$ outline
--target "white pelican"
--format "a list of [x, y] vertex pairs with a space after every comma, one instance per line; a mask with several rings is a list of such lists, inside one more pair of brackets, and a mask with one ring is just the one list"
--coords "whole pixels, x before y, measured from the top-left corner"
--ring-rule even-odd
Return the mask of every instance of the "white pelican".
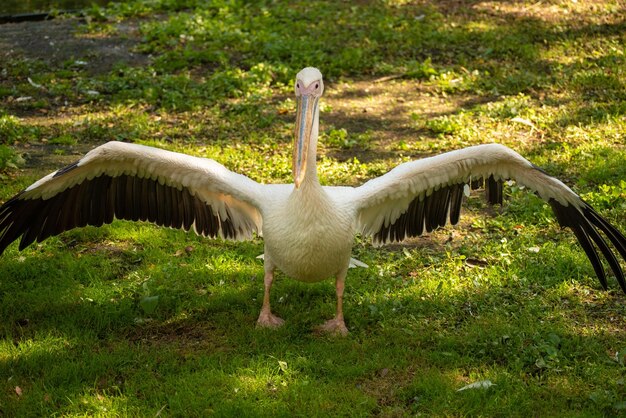
[[[92, 150], [77, 162], [44, 177], [5, 203], [0, 209], [0, 254], [11, 243], [21, 237], [20, 250], [34, 242], [76, 227], [109, 223], [115, 218], [148, 221], [164, 226], [194, 231], [204, 236], [248, 240], [255, 233], [264, 237], [264, 298], [258, 321], [258, 326], [275, 327], [284, 323], [270, 310], [270, 291], [276, 268], [298, 281], [314, 282], [334, 277], [336, 281], [337, 309], [335, 317], [320, 327], [323, 331], [343, 335], [347, 333], [342, 308], [344, 283], [351, 260], [351, 250], [355, 233], [361, 233], [381, 243], [417, 236], [446, 224], [458, 222], [463, 195], [472, 179], [487, 179], [488, 198], [493, 204], [502, 200], [502, 179], [512, 179], [532, 190], [550, 204], [561, 226], [571, 228], [588, 256], [603, 287], [608, 287], [598, 249], [626, 293], [624, 276], [614, 249], [626, 260], [626, 238], [562, 182], [550, 176], [507, 147], [495, 144], [479, 145], [400, 165], [383, 176], [371, 180], [359, 187], [324, 187], [319, 184], [316, 171], [316, 154], [319, 120], [319, 101], [324, 89], [321, 72], [314, 68], [306, 68], [297, 74], [295, 84], [297, 107], [293, 161], [294, 184], [260, 184], [242, 175], [230, 171], [215, 161], [144, 146], [118, 142], [109, 142]], [[612, 250], [600, 233], [612, 243]]]

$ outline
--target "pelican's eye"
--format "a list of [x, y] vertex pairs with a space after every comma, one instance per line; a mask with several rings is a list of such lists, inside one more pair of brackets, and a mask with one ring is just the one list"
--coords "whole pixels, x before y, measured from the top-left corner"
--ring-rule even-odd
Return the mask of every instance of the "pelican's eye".
[[315, 89], [318, 90], [319, 88], [319, 83], [316, 83], [315, 85]]

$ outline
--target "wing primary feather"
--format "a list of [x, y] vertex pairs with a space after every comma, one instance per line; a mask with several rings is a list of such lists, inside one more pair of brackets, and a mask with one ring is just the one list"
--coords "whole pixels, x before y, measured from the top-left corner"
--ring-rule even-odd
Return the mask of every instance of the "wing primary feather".
[[430, 203], [430, 210], [427, 215], [428, 217], [427, 221], [430, 226], [430, 230], [427, 232], [431, 232], [439, 227], [439, 215], [441, 199], [442, 189], [433, 192], [429, 197]]
[[123, 176], [118, 177], [116, 190], [115, 205], [115, 216], [119, 219], [127, 219], [128, 207], [128, 202], [125, 201], [126, 189], [129, 187], [130, 177], [126, 175], [121, 175]]
[[195, 218], [194, 223], [194, 228], [197, 234], [205, 236], [207, 235], [204, 232], [205, 227], [206, 223], [206, 213], [203, 202], [198, 199], [194, 197], [193, 201]]
[[426, 196], [425, 199], [424, 212], [425, 228], [427, 233], [429, 233], [434, 229], [431, 221], [433, 208], [433, 195], [431, 194], [430, 196]]
[[116, 178], [116, 183], [114, 201], [114, 216], [118, 219], [124, 219], [126, 210], [124, 206], [124, 202], [125, 190], [127, 186], [127, 175], [122, 175], [117, 177]]
[[140, 206], [141, 187], [142, 179], [134, 175], [132, 178], [131, 186], [126, 192], [126, 198], [128, 202], [132, 207], [132, 211], [131, 220], [136, 221], [141, 220], [141, 204]]
[[447, 213], [448, 196], [449, 188], [445, 187], [438, 190], [437, 192], [433, 194], [434, 200], [433, 226], [434, 226], [433, 230], [445, 225], [446, 221]]
[[150, 208], [149, 207], [149, 195], [148, 197], [149, 190], [149, 186], [150, 180], [143, 176], [140, 180], [140, 189], [136, 196], [139, 197], [138, 201], [139, 205], [140, 215], [140, 220], [144, 221], [148, 221]]
[[626, 293], [626, 285], [623, 272], [615, 255], [608, 246], [606, 242], [593, 226], [593, 225], [587, 222], [581, 224], [583, 228], [595, 243], [608, 262], [608, 263], [624, 293]]
[[559, 224], [563, 227], [570, 227], [574, 232], [580, 244], [586, 253], [598, 277], [603, 288], [607, 288], [606, 275], [600, 259], [593, 243], [595, 243], [602, 254], [606, 259], [622, 290], [626, 293], [626, 280], [618, 260], [605, 241], [595, 228], [598, 227], [609, 239], [620, 254], [626, 259], [626, 238], [616, 229], [598, 215], [589, 205], [585, 204], [582, 211], [573, 205], [564, 206], [552, 198], [549, 202], [552, 207]]
[[118, 177], [109, 177], [109, 183], [105, 195], [105, 202], [104, 206], [105, 214], [103, 221], [105, 224], [109, 224], [113, 221], [115, 213], [115, 203], [116, 191], [118, 184]]
[[128, 198], [131, 200], [133, 209], [133, 221], [139, 221], [144, 220], [143, 215], [143, 207], [142, 203], [143, 195], [143, 178], [138, 177], [134, 176], [133, 179], [133, 184], [132, 188], [128, 193]]
[[91, 212], [88, 220], [88, 224], [98, 227], [104, 224], [106, 213], [106, 197], [111, 177], [103, 175], [94, 179], [90, 188], [91, 198], [90, 196], [91, 204]]
[[214, 216], [213, 211], [211, 205], [207, 204], [205, 204], [205, 223], [204, 232], [205, 236], [211, 237], [212, 238], [214, 237], [213, 233], [214, 229]]
[[213, 238], [217, 237], [220, 226], [219, 221], [219, 217], [215, 211], [212, 207], [210, 207], [211, 219], [211, 235], [209, 235]]
[[75, 214], [76, 207], [78, 203], [78, 192], [81, 186], [74, 186], [67, 191], [65, 199], [62, 200], [64, 204], [62, 213], [59, 219], [58, 229], [62, 230], [66, 230], [71, 229], [76, 225]]
[[610, 266], [616, 277], [618, 282], [624, 293], [626, 293], [626, 280], [622, 269], [616, 257], [606, 244], [601, 235], [595, 230], [594, 226], [600, 229], [609, 239], [620, 255], [626, 260], [626, 238], [614, 227], [605, 220], [589, 205], [585, 204], [586, 206], [583, 210], [583, 215], [587, 223], [587, 228], [593, 232], [594, 241], [596, 242], [608, 261]]
[[417, 236], [418, 226], [418, 218], [417, 220], [418, 212], [418, 207], [420, 199], [417, 196], [410, 204], [407, 213], [410, 219], [407, 226], [407, 235], [411, 237], [412, 236]]
[[154, 194], [155, 199], [156, 223], [160, 225], [165, 225], [164, 200], [165, 196], [164, 195], [164, 190], [165, 186], [157, 181], [155, 181], [155, 185]]
[[227, 219], [228, 221], [228, 229], [229, 235], [227, 235], [228, 238], [233, 239], [237, 238], [237, 230], [235, 229], [235, 225], [233, 221], [232, 211], [228, 205], [226, 207], [226, 213], [228, 217]]
[[[96, 177], [90, 181], [90, 186], [91, 186], [88, 190], [88, 194], [85, 199], [85, 201], [89, 206], [89, 210], [86, 215], [87, 223], [97, 226], [102, 226], [98, 225], [99, 221], [99, 216], [101, 212], [100, 207], [100, 199], [102, 194], [102, 190], [100, 190], [100, 184], [103, 177]], [[103, 216], [103, 210], [102, 213]]]
[[[64, 206], [68, 204], [68, 199], [63, 196], [56, 196], [51, 199], [50, 204], [46, 209], [48, 213], [48, 216], [45, 223], [41, 228], [37, 237], [37, 241], [41, 242], [47, 238], [58, 233], [57, 231], [63, 227], [63, 222], [62, 220], [64, 212]], [[71, 193], [71, 189], [64, 193], [69, 196]]]
[[174, 209], [172, 199], [172, 194], [173, 190], [171, 187], [163, 186], [162, 189], [163, 193], [163, 197], [160, 203], [160, 207], [162, 208], [163, 212], [163, 225], [169, 227], [173, 227], [172, 216]]
[[[50, 203], [48, 199], [47, 201], [40, 201], [39, 205], [37, 205], [37, 210], [31, 210], [29, 216], [25, 216], [28, 221], [28, 225], [26, 226], [19, 244], [19, 250], [21, 251], [29, 245], [34, 242], [39, 233], [40, 229], [43, 225], [45, 221], [47, 212], [46, 210]], [[35, 207], [35, 205], [29, 205], [29, 209]]]
[[121, 214], [120, 219], [132, 220], [133, 216], [133, 201], [129, 199], [130, 192], [128, 192], [133, 190], [134, 177], [125, 174], [124, 179], [124, 186], [121, 190], [121, 195], [118, 195], [119, 197], [118, 205], [121, 209]]
[[175, 201], [178, 203], [175, 205], [176, 209], [176, 218], [174, 219], [175, 223], [175, 228], [184, 229], [185, 205], [183, 198], [183, 194], [182, 189], [180, 190], [174, 187], [173, 192], [174, 192], [173, 196], [175, 196]]
[[85, 213], [83, 207], [83, 200], [88, 190], [88, 183], [89, 182], [85, 181], [76, 186], [77, 190], [76, 195], [76, 203], [73, 209], [73, 214], [74, 226], [77, 227], [85, 226], [86, 222]]
[[156, 191], [158, 187], [158, 182], [153, 180], [148, 179], [146, 186], [147, 188], [147, 201], [144, 203], [148, 205], [148, 221], [156, 223], [158, 218], [158, 204], [157, 200]]
[[487, 199], [489, 203], [493, 205], [498, 204], [502, 205], [503, 201], [503, 180], [496, 180], [492, 174], [488, 179], [486, 183], [487, 195]]
[[581, 246], [587, 255], [602, 286], [606, 290], [608, 286], [604, 269], [600, 260], [598, 254], [593, 245], [589, 237], [583, 227], [579, 225], [570, 226], [576, 236]]
[[122, 203], [125, 208], [125, 214], [123, 219], [137, 221], [138, 219], [138, 213], [135, 200], [133, 194], [137, 187], [137, 178], [133, 176], [127, 175], [126, 188], [125, 186], [124, 193]]
[[80, 219], [78, 226], [83, 226], [87, 225], [88, 219], [90, 218], [91, 204], [91, 193], [88, 187], [88, 181], [83, 181], [81, 184], [83, 185], [82, 189], [82, 193], [80, 195], [80, 211], [79, 215]]
[[425, 212], [425, 217], [426, 231], [429, 233], [436, 229], [438, 223], [436, 220], [437, 202], [439, 193], [436, 191], [431, 194], [431, 195], [426, 197], [425, 207], [424, 214]]
[[168, 226], [174, 228], [180, 227], [177, 225], [179, 214], [179, 206], [181, 203], [177, 193], [177, 189], [173, 187], [168, 187], [169, 192], [168, 201], [170, 209], [169, 218], [169, 222]]
[[425, 199], [419, 199], [417, 204], [416, 215], [416, 222], [417, 230], [415, 235], [413, 236], [417, 236], [422, 235], [423, 232], [425, 227]]
[[446, 187], [441, 189], [440, 188], [437, 209], [437, 228], [445, 226], [447, 221], [450, 202], [450, 187]]
[[19, 194], [5, 203], [0, 209], [0, 252], [3, 252], [6, 247], [17, 238], [15, 231], [14, 225], [15, 221], [11, 216], [11, 211], [16, 205], [20, 200], [18, 200]]
[[235, 238], [236, 236], [235, 230], [231, 218], [232, 218], [230, 209], [228, 205], [225, 205], [226, 217], [220, 220], [220, 225], [222, 229], [222, 233], [224, 238]]
[[182, 217], [184, 230], [187, 231], [190, 229], [193, 222], [193, 216], [192, 207], [191, 196], [186, 189], [181, 190], [181, 195], [183, 206]]
[[375, 233], [373, 237], [373, 241], [376, 243], [383, 243], [387, 242], [387, 240], [384, 234], [386, 229], [384, 222], [383, 224], [379, 230]]
[[465, 183], [461, 183], [453, 186], [451, 194], [450, 217], [450, 224], [455, 225], [459, 223], [460, 217], [460, 213], [463, 201], [464, 192], [463, 194]]
[[189, 211], [188, 215], [190, 220], [190, 228], [193, 228], [194, 223], [197, 222], [198, 218], [199, 215], [197, 211], [198, 207], [195, 202], [198, 200], [197, 197], [192, 194], [188, 192], [187, 191], [189, 202]]
[[203, 236], [207, 237], [211, 237], [211, 231], [212, 215], [213, 217], [211, 206], [204, 202], [200, 202], [202, 203], [203, 219], [203, 227], [202, 232]]
[[148, 196], [147, 183], [145, 178], [139, 176], [137, 183], [137, 190], [134, 191], [133, 195], [135, 203], [137, 208], [138, 214], [138, 219], [144, 221], [148, 220], [148, 214], [149, 210], [148, 205]]
[[183, 199], [181, 190], [176, 188], [172, 188], [173, 207], [174, 211], [172, 214], [172, 226], [177, 229], [182, 229], [184, 222], [184, 212], [185, 212]]
[[586, 218], [607, 235], [607, 236], [621, 255], [626, 261], [626, 237], [597, 213], [591, 206], [587, 205], [583, 211]]
[[151, 190], [153, 185], [153, 181], [148, 177], [143, 177], [142, 188], [142, 198], [141, 202], [142, 212], [142, 220], [152, 222], [154, 222], [150, 219], [155, 219], [150, 215], [154, 208], [150, 204], [150, 200]]
[[137, 221], [144, 220], [143, 213], [143, 206], [142, 202], [144, 197], [143, 194], [143, 178], [138, 177], [134, 177], [133, 188], [128, 195], [132, 199], [133, 207], [134, 220]]
[[405, 237], [406, 230], [407, 226], [407, 222], [410, 216], [410, 212], [407, 210], [396, 222], [391, 229], [392, 241], [396, 241], [398, 242], [402, 241]]

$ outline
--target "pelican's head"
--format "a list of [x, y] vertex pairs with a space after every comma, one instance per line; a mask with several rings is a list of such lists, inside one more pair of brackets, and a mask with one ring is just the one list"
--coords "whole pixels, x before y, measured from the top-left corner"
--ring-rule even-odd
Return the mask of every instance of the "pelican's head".
[[316, 139], [317, 131], [313, 132], [314, 124], [318, 109], [318, 104], [324, 88], [321, 72], [317, 68], [307, 67], [299, 72], [296, 77], [295, 88], [297, 103], [297, 112], [295, 130], [295, 141], [293, 155], [293, 172], [295, 187], [298, 188], [304, 179], [306, 174], [306, 170], [309, 147], [312, 141]]

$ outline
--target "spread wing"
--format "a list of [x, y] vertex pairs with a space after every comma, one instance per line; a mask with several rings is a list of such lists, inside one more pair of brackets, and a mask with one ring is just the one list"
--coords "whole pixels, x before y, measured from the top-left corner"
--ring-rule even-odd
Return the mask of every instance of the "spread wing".
[[92, 150], [77, 162], [48, 175], [9, 200], [0, 207], [0, 255], [12, 241], [20, 239], [20, 250], [31, 244], [70, 229], [87, 225], [99, 226], [117, 219], [149, 221], [159, 225], [187, 230], [193, 229], [196, 233], [211, 237], [219, 236], [228, 239], [247, 239], [261, 230], [262, 220], [259, 208], [264, 186], [242, 175], [234, 173], [215, 161], [140, 145], [117, 142], [110, 142]]
[[502, 202], [502, 179], [511, 179], [532, 190], [550, 204], [561, 226], [571, 228], [591, 262], [603, 288], [607, 286], [605, 274], [598, 250], [607, 261], [622, 288], [626, 293], [626, 284], [622, 269], [616, 255], [601, 234], [609, 240], [622, 258], [626, 261], [626, 237], [604, 219], [567, 186], [557, 179], [549, 175], [507, 147], [496, 144], [487, 144], [467, 148], [433, 157], [402, 164], [381, 177], [374, 179], [355, 189], [350, 195], [356, 208], [358, 228], [363, 234], [372, 236], [375, 242], [399, 241], [407, 237], [417, 236], [446, 224], [448, 220], [453, 224], [458, 223], [464, 190], [471, 185], [473, 179], [486, 178], [488, 197], [491, 203]]

